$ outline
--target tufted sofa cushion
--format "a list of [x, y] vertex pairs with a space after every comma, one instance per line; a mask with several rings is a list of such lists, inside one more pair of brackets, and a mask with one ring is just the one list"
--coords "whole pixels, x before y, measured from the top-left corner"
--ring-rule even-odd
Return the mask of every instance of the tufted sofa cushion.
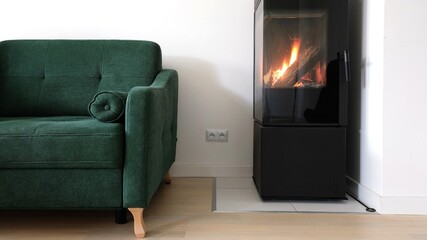
[[116, 123], [105, 124], [90, 117], [22, 117], [0, 118], [0, 168], [101, 168], [119, 168], [123, 166], [124, 146], [124, 124]]
[[12, 40], [0, 42], [0, 116], [10, 117], [17, 116], [57, 116], [70, 115], [88, 116], [87, 106], [97, 92], [108, 90], [128, 92], [133, 86], [149, 86], [161, 69], [161, 49], [156, 43], [145, 41], [109, 40]]

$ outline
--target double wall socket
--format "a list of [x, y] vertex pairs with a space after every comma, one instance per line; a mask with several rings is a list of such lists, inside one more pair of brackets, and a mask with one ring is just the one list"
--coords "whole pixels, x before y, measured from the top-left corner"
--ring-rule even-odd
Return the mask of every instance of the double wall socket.
[[206, 141], [209, 142], [228, 142], [228, 129], [206, 129]]

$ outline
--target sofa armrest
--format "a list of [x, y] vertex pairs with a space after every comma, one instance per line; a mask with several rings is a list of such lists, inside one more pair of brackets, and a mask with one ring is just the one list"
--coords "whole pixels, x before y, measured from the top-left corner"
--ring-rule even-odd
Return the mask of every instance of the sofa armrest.
[[145, 87], [134, 87], [129, 93], [126, 105], [125, 120], [125, 131], [126, 137], [124, 170], [123, 183], [123, 206], [126, 208], [146, 208], [149, 202], [175, 159], [177, 120], [178, 76], [176, 70], [162, 70], [157, 76], [152, 85]]

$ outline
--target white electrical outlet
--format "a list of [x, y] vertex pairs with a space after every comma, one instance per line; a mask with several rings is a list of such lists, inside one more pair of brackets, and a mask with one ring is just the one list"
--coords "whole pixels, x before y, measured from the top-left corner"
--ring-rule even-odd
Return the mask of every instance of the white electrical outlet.
[[206, 129], [206, 141], [209, 142], [228, 142], [228, 130], [226, 129]]
[[214, 129], [206, 129], [206, 141], [209, 142], [216, 141], [217, 137], [216, 138], [216, 133]]

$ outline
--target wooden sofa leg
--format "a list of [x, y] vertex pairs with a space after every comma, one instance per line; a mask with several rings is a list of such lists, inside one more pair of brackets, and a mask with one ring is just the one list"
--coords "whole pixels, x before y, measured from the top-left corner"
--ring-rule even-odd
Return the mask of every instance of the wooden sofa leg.
[[143, 214], [144, 208], [128, 208], [128, 210], [132, 213], [134, 221], [134, 230], [136, 237], [140, 238], [144, 238], [146, 232], [145, 227], [145, 225], [143, 219]]
[[165, 175], [163, 180], [165, 184], [171, 184], [172, 178], [171, 180], [171, 176], [169, 172], [167, 172], [166, 175]]

